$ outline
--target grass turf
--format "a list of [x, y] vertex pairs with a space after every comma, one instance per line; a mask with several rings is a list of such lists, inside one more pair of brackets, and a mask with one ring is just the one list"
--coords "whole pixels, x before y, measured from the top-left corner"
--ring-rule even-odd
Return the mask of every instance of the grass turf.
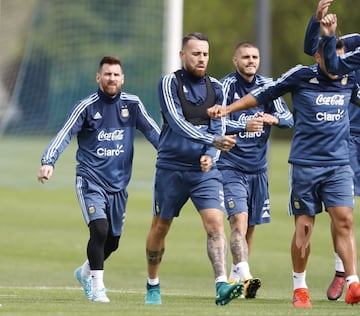
[[[288, 191], [288, 170], [287, 157], [289, 149], [289, 142], [272, 142], [269, 158], [269, 179], [272, 219], [270, 224], [256, 227], [254, 246], [250, 259], [252, 274], [262, 279], [262, 286], [255, 300], [237, 300], [226, 306], [220, 307], [214, 304], [215, 290], [212, 271], [206, 252], [206, 236], [199, 217], [189, 202], [183, 210], [180, 217], [175, 220], [167, 239], [166, 250], [160, 272], [163, 306], [147, 306], [143, 304], [146, 276], [145, 239], [151, 221], [152, 179], [154, 170], [155, 150], [145, 141], [139, 138], [136, 142], [133, 177], [129, 187], [129, 200], [125, 227], [118, 251], [110, 257], [105, 266], [105, 283], [109, 290], [110, 304], [94, 304], [85, 299], [79, 286], [73, 277], [73, 271], [85, 258], [88, 232], [83, 220], [74, 191], [75, 141], [71, 144], [59, 159], [52, 179], [44, 185], [37, 183], [36, 178], [41, 154], [50, 139], [38, 138], [5, 138], [0, 139], [0, 200], [1, 206], [0, 237], [0, 315], [120, 315], [124, 316], [153, 315], [272, 315], [358, 315], [360, 306], [349, 306], [342, 301], [329, 303], [326, 298], [326, 289], [333, 275], [334, 266], [328, 214], [321, 214], [317, 218], [312, 240], [312, 250], [307, 271], [307, 279], [313, 305], [312, 310], [295, 310], [291, 305], [292, 290], [290, 248], [290, 242], [293, 230], [293, 219], [287, 215]], [[358, 215], [356, 210], [355, 222], [356, 232], [358, 238]]]

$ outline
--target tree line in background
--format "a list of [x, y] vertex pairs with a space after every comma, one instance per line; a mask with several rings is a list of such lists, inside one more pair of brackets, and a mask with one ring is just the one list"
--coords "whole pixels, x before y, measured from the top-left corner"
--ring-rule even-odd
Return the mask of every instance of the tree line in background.
[[[258, 24], [256, 20], [256, 0], [251, 0], [184, 0], [184, 34], [195, 31], [203, 32], [209, 36], [210, 48], [209, 74], [219, 78], [234, 70], [231, 59], [235, 45], [240, 41], [251, 41], [258, 45], [255, 31]], [[291, 67], [300, 64], [308, 65], [314, 63], [314, 59], [303, 53], [303, 44], [306, 27], [311, 16], [316, 9], [319, 0], [269, 0], [271, 28], [272, 76], [276, 78]], [[334, 0], [330, 8], [329, 12], [338, 14], [338, 36], [359, 32], [360, 0]]]
[[[318, 0], [259, 0], [200, 0], [196, 1], [184, 0], [184, 34], [196, 31], [209, 35], [210, 51], [210, 60], [208, 70], [209, 74], [219, 79], [226, 74], [235, 71], [232, 62], [233, 51], [236, 44], [241, 41], [248, 41], [253, 42], [259, 46], [256, 36], [256, 29], [258, 25], [256, 10], [259, 2], [268, 1], [270, 9], [271, 33], [271, 46], [269, 50], [271, 54], [270, 62], [272, 70], [270, 76], [276, 78], [293, 66], [300, 64], [308, 65], [316, 63], [312, 57], [305, 55], [303, 50], [304, 36], [309, 19], [316, 11]], [[338, 36], [346, 34], [359, 32], [360, 0], [334, 0], [328, 13], [336, 13], [338, 17]], [[289, 138], [292, 130], [285, 130], [273, 129], [273, 135], [277, 138]], [[286, 94], [284, 98], [290, 109], [292, 108], [290, 95]]]
[[[19, 84], [18, 72], [22, 74], [22, 84], [18, 85], [17, 102], [21, 112], [17, 115], [16, 132], [20, 128], [27, 133], [27, 124], [33, 123], [29, 130], [34, 131], [35, 127], [41, 127], [38, 133], [52, 132], [60, 126], [66, 113], [76, 99], [86, 94], [94, 85], [94, 74], [99, 56], [108, 53], [118, 54], [123, 60], [127, 80], [124, 88], [127, 92], [138, 94], [158, 121], [160, 117], [157, 99], [157, 83], [161, 74], [162, 46], [162, 12], [163, 0], [111, 0], [101, 3], [96, 0], [79, 0], [75, 2], [68, 0], [33, 0], [25, 2], [18, 0], [2, 0], [0, 4], [2, 29], [0, 29], [2, 48], [0, 64], [0, 101], [13, 94], [15, 78]], [[257, 5], [263, 1], [268, 1], [270, 9], [271, 33], [271, 75], [275, 78], [296, 64], [312, 64], [315, 60], [303, 53], [303, 40], [307, 23], [316, 9], [318, 0], [184, 0], [183, 33], [198, 31], [209, 35], [210, 53], [209, 74], [219, 79], [234, 69], [232, 58], [234, 46], [240, 41], [251, 41], [258, 45], [256, 37], [257, 31]], [[360, 0], [335, 0], [329, 10], [338, 14], [338, 35], [357, 32], [360, 4]], [[21, 9], [29, 14], [16, 24], [15, 18]], [[273, 130], [276, 137], [288, 137], [291, 132]], [[284, 97], [291, 109], [290, 96]], [[6, 111], [0, 107], [0, 117]], [[11, 32], [4, 26], [11, 25]]]

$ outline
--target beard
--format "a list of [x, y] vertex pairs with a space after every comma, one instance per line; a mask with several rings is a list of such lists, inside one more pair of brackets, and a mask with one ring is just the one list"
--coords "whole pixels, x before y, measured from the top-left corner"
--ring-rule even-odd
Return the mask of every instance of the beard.
[[103, 92], [109, 96], [112, 97], [116, 96], [119, 91], [118, 87], [112, 86], [108, 86], [108, 85], [103, 87]]

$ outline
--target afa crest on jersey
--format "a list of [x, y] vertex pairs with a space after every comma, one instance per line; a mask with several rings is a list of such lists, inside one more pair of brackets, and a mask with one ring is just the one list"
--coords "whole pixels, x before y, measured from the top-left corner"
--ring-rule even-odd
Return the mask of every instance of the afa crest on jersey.
[[127, 106], [125, 109], [125, 107], [121, 109], [121, 116], [124, 117], [128, 117], [129, 116], [129, 112]]
[[346, 74], [341, 80], [341, 84], [344, 85], [346, 85], [348, 82], [348, 77]]

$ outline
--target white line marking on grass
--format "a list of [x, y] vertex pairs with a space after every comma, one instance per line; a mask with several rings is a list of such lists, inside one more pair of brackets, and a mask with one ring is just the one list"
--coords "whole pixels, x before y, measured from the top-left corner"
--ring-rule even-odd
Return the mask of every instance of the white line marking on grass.
[[[83, 289], [80, 287], [62, 287], [42, 286], [0, 286], [0, 291], [1, 289], [22, 290], [60, 290], [79, 291]], [[111, 289], [107, 289], [108, 292], [127, 294], [144, 294], [145, 296], [145, 289], [140, 291], [134, 290], [125, 290]], [[170, 292], [162, 293], [162, 295], [167, 296], [177, 296], [188, 297], [186, 296], [194, 297], [193, 293], [173, 292], [174, 291]], [[1, 295], [0, 293], [0, 297], [17, 297], [17, 295], [6, 295], [8, 294]], [[194, 296], [200, 297], [209, 297], [209, 295], [202, 294], [198, 294], [198, 293]]]

